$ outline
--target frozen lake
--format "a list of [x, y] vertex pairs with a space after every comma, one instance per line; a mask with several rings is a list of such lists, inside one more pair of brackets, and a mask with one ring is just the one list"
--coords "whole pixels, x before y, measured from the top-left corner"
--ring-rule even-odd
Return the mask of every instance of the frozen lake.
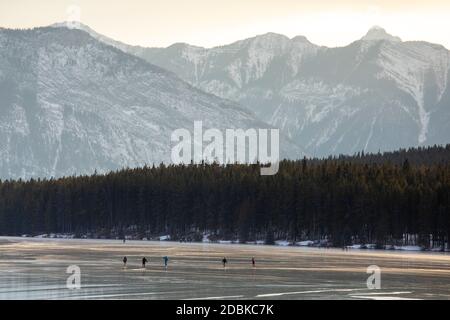
[[[205, 244], [181, 244], [169, 242], [151, 242], [129, 241], [124, 245], [121, 241], [107, 240], [66, 240], [19, 238], [0, 238], [0, 299], [450, 299], [450, 255], [442, 253], [402, 252], [366, 250], [349, 250], [288, 247]], [[81, 289], [69, 290], [66, 286], [67, 275], [66, 270], [69, 265], [78, 265], [81, 271]], [[371, 264], [381, 267], [381, 290], [367, 290], [366, 281], [369, 276], [366, 271]], [[167, 255], [170, 259], [168, 269], [164, 269], [162, 257]], [[141, 268], [141, 260], [144, 255], [149, 261], [145, 270]], [[128, 267], [123, 269], [122, 256], [128, 256]], [[224, 269], [220, 260], [225, 256], [228, 260], [228, 266]], [[254, 255], [257, 268], [252, 268], [251, 259]]]

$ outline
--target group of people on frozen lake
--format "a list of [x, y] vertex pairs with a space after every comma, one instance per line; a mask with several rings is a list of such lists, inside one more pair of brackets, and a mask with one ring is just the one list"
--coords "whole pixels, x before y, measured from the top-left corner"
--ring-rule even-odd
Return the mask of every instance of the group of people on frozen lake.
[[[163, 259], [164, 267], [166, 268], [168, 267], [168, 263], [169, 259], [167, 256], [164, 256]], [[142, 268], [145, 268], [148, 261], [146, 257], [143, 257], [142, 260]], [[127, 266], [128, 258], [125, 256], [122, 261], [123, 261], [124, 267], [125, 268]]]
[[[169, 260], [168, 256], [164, 256], [163, 259], [164, 266], [167, 270]], [[148, 261], [145, 256], [142, 259], [142, 268], [146, 268], [146, 265]], [[228, 261], [225, 256], [222, 260], [223, 267], [225, 268], [228, 262]], [[127, 266], [128, 258], [125, 256], [123, 259], [124, 268]], [[256, 267], [256, 262], [254, 257], [251, 258], [252, 267]]]

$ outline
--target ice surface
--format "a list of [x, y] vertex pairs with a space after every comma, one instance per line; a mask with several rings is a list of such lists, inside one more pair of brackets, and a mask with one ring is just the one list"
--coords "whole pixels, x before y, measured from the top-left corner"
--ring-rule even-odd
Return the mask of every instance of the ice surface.
[[[48, 239], [25, 238], [0, 238], [0, 299], [359, 299], [450, 299], [450, 254], [400, 251], [350, 250], [251, 245], [215, 244], [136, 241], [104, 240]], [[78, 265], [81, 269], [81, 290], [66, 289], [66, 270], [69, 265]], [[366, 286], [368, 276], [366, 272], [368, 265], [378, 265], [381, 269], [381, 290], [368, 290]], [[146, 270], [142, 269], [140, 261], [144, 255], [149, 261]], [[167, 255], [170, 259], [168, 269], [164, 269], [162, 257]], [[128, 256], [128, 266], [123, 269], [122, 256]], [[225, 256], [228, 260], [227, 268], [223, 268], [221, 260]], [[256, 268], [252, 268], [251, 257], [256, 258]]]

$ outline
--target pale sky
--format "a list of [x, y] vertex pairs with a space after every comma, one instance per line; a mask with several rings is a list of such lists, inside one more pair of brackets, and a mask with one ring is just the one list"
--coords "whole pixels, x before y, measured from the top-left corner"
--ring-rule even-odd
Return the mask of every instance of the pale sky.
[[13, 28], [29, 28], [69, 20], [78, 20], [100, 33], [123, 42], [136, 45], [165, 47], [177, 42], [183, 42], [206, 47], [221, 45], [268, 32], [276, 32], [292, 37], [299, 35], [306, 36], [312, 43], [333, 47], [346, 45], [362, 37], [370, 27], [377, 25], [385, 28], [388, 32], [405, 40], [423, 40], [444, 45], [450, 49], [450, 0], [250, 0], [0, 0], [0, 27]]

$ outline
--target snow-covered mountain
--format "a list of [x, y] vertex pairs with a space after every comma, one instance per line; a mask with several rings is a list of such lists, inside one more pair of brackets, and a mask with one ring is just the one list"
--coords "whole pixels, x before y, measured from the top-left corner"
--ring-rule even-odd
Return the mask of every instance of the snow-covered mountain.
[[[192, 129], [194, 121], [202, 120], [205, 128], [266, 128], [270, 127], [234, 102], [198, 90], [172, 73], [97, 40], [84, 31], [49, 27], [30, 30], [16, 30], [0, 29], [0, 179], [13, 178], [46, 177], [99, 172], [162, 162], [170, 163], [171, 147], [170, 134], [177, 128]], [[282, 144], [282, 155], [286, 149], [294, 157], [303, 155], [296, 146], [286, 141]]]
[[[351, 154], [358, 151], [374, 152], [423, 145], [450, 143], [450, 89], [449, 84], [450, 52], [442, 46], [425, 42], [404, 42], [379, 27], [373, 27], [365, 36], [345, 47], [331, 48], [317, 46], [300, 36], [290, 39], [282, 35], [270, 33], [219, 47], [208, 49], [179, 43], [166, 48], [144, 48], [122, 45], [121, 49], [136, 55], [156, 65], [172, 71], [185, 80], [204, 91], [238, 102], [257, 114], [260, 119], [278, 127], [311, 155], [323, 156], [341, 153]], [[101, 40], [113, 44], [110, 38]]]

